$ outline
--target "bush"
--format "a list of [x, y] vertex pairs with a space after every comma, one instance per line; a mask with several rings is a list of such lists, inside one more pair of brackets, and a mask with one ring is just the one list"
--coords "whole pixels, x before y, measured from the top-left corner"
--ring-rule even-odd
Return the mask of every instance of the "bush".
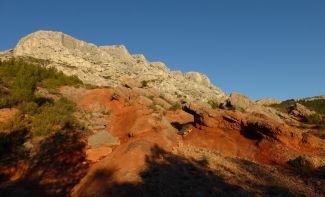
[[289, 107], [294, 106], [296, 102], [293, 100], [287, 100], [289, 101], [284, 101], [278, 104], [273, 104], [269, 106], [272, 107], [282, 112], [283, 112], [287, 113], [289, 108]]
[[22, 113], [27, 114], [33, 114], [37, 113], [38, 109], [38, 107], [37, 103], [33, 102], [26, 102], [22, 103], [19, 107], [19, 109], [20, 109]]
[[143, 88], [148, 86], [148, 81], [144, 80], [142, 81], [141, 82], [141, 87]]
[[300, 156], [292, 160], [290, 160], [289, 159], [288, 164], [293, 167], [296, 171], [298, 173], [301, 175], [306, 176], [311, 176], [313, 171], [312, 163], [307, 159], [304, 157]]
[[299, 103], [303, 105], [309, 109], [315, 111], [320, 114], [323, 115], [325, 115], [325, 99], [317, 99], [315, 100], [311, 100], [307, 101], [303, 100], [299, 101], [290, 100], [281, 102], [280, 104], [276, 104], [270, 105], [270, 106], [275, 108], [281, 111], [286, 112], [290, 106], [294, 106], [297, 103]]
[[320, 115], [316, 113], [317, 114], [313, 114], [311, 115], [306, 117], [307, 123], [313, 124], [317, 124], [318, 125], [322, 123], [322, 119]]
[[154, 98], [154, 96], [152, 95], [148, 96], [146, 96], [148, 99], [153, 100]]
[[212, 109], [216, 109], [220, 107], [218, 106], [220, 106], [218, 102], [211, 100], [209, 100], [208, 103], [211, 107]]
[[301, 101], [298, 103], [302, 104], [308, 108], [315, 111], [320, 114], [325, 115], [325, 99], [316, 99], [318, 100], [305, 101]]
[[40, 107], [39, 112], [39, 113], [34, 116], [31, 121], [31, 132], [35, 135], [40, 136], [66, 129], [71, 129], [79, 126], [73, 115], [73, 113], [75, 110], [75, 104], [70, 101], [66, 99], [62, 98], [52, 104], [46, 104]]
[[181, 109], [181, 105], [178, 103], [174, 103], [169, 109], [173, 111], [175, 111], [179, 109]]
[[50, 90], [54, 90], [61, 86], [65, 85], [76, 86], [83, 84], [76, 76], [67, 76], [53, 68], [45, 68], [39, 65], [29, 63], [22, 61], [18, 61], [14, 60], [0, 62], [0, 108], [7, 107], [11, 107], [24, 102], [31, 102], [35, 97], [34, 93], [37, 87], [42, 87], [46, 88]]

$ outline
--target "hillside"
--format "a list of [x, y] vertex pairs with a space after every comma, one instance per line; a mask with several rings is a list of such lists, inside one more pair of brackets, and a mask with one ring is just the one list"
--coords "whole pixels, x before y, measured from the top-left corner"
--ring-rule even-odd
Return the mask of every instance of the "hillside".
[[0, 53], [0, 196], [178, 196], [325, 196], [325, 143], [323, 135], [324, 131], [324, 98], [287, 101], [275, 104], [270, 100], [255, 102], [240, 93], [225, 94], [208, 80], [205, 75], [195, 72], [185, 73], [171, 71], [162, 63], [148, 62], [143, 55], [130, 55], [124, 46], [97, 46], [81, 41], [59, 32], [38, 31], [27, 36], [17, 43], [17, 48]]

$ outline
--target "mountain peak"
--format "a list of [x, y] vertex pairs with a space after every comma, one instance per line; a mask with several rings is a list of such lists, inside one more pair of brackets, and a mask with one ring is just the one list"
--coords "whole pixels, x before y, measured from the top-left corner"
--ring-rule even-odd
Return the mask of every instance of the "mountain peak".
[[96, 46], [95, 44], [89, 43], [75, 38], [62, 32], [48, 31], [41, 30], [30, 34], [22, 38], [18, 43], [13, 51], [13, 57], [29, 57], [49, 61], [48, 67], [54, 67], [68, 75], [76, 75], [85, 83], [100, 86], [108, 86], [115, 87], [123, 84], [128, 79], [136, 80], [139, 84], [145, 81], [148, 88], [153, 88], [158, 90], [163, 95], [173, 100], [185, 100], [191, 102], [197, 102], [206, 103], [211, 100], [222, 102], [228, 97], [217, 87], [212, 84], [207, 76], [198, 72], [192, 72], [184, 73], [171, 71], [163, 62], [150, 62], [141, 54], [130, 54], [124, 45]]

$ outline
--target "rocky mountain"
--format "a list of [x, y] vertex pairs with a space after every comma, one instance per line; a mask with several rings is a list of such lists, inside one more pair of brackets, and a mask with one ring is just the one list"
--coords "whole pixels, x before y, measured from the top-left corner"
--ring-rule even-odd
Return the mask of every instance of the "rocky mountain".
[[30, 57], [46, 61], [48, 67], [54, 67], [68, 75], [76, 75], [85, 83], [100, 86], [106, 86], [115, 87], [122, 84], [127, 84], [133, 86], [145, 86], [158, 89], [163, 95], [163, 96], [172, 100], [183, 99], [191, 102], [195, 101], [197, 102], [206, 103], [210, 100], [217, 100], [221, 102], [225, 100], [227, 96], [217, 87], [212, 84], [206, 75], [196, 72], [183, 73], [179, 71], [172, 71], [162, 62], [148, 62], [143, 54], [130, 54], [125, 46], [121, 45], [103, 46], [99, 46], [79, 40], [61, 32], [43, 31], [38, 31], [28, 35], [20, 40], [15, 48], [10, 52], [3, 52], [0, 56], [7, 58], [11, 56], [18, 57]]
[[38, 31], [20, 40], [15, 49], [0, 52], [0, 196], [20, 197], [49, 196], [70, 196], [75, 197], [100, 196], [321, 196], [325, 196], [325, 97], [316, 97], [300, 100], [279, 101], [272, 99], [264, 99], [253, 101], [245, 95], [236, 92], [226, 95], [211, 83], [207, 76], [196, 72], [183, 73], [169, 70], [163, 63], [147, 61], [143, 55], [131, 55], [124, 46], [98, 46], [78, 40], [60, 32]]

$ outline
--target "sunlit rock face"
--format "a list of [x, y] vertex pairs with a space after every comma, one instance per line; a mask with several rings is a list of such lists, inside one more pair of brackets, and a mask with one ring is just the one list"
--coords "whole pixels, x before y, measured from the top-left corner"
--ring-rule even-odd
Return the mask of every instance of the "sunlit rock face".
[[14, 50], [14, 56], [32, 57], [38, 59], [47, 60], [50, 62], [48, 66], [52, 66], [69, 75], [76, 75], [86, 83], [101, 86], [118, 86], [127, 78], [131, 78], [139, 82], [146, 81], [147, 88], [156, 88], [165, 96], [177, 100], [182, 99], [190, 101], [205, 102], [211, 100], [216, 100], [220, 101], [225, 100], [226, 96], [222, 91], [211, 83], [207, 76], [197, 72], [182, 73], [178, 71], [174, 72], [170, 71], [168, 67], [162, 62], [150, 62], [146, 60], [145, 56], [141, 54], [131, 55], [125, 46], [121, 45], [105, 46], [98, 46], [74, 38], [61, 32], [43, 31], [37, 31], [21, 39]]

